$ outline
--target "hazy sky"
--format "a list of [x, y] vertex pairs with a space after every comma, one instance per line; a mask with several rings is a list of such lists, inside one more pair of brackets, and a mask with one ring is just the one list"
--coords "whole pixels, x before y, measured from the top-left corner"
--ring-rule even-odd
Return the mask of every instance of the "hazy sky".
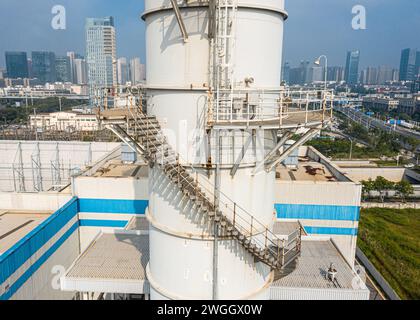
[[[322, 53], [328, 55], [330, 65], [344, 65], [346, 52], [350, 49], [361, 49], [361, 66], [390, 65], [398, 68], [401, 49], [407, 47], [420, 47], [420, 0], [286, 0], [286, 8], [290, 16], [285, 25], [284, 51], [286, 60], [295, 65], [302, 59], [311, 60]], [[140, 19], [144, 4], [142, 0], [0, 0], [0, 66], [4, 66], [4, 52], [18, 50], [24, 51], [47, 50], [62, 54], [68, 51], [75, 51], [84, 55], [84, 22], [86, 17], [99, 17], [111, 15], [115, 17], [117, 32], [117, 40], [118, 56], [134, 57], [139, 55], [144, 61], [144, 25]], [[52, 7], [57, 4], [65, 6], [67, 15], [67, 30], [55, 30], [51, 29]], [[352, 30], [352, 7], [359, 4], [364, 5], [367, 11], [367, 30]]]

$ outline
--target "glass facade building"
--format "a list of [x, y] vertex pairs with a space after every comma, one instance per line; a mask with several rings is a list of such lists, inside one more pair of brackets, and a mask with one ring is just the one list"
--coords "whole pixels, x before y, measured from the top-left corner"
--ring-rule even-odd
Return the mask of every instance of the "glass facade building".
[[414, 81], [419, 73], [420, 71], [420, 51], [413, 49], [408, 48], [403, 50], [402, 49], [400, 64], [400, 81]]
[[344, 77], [346, 82], [351, 85], [357, 84], [358, 80], [359, 63], [360, 59], [360, 51], [356, 50], [357, 51], [349, 51], [347, 54], [345, 73]]
[[88, 77], [91, 97], [93, 95], [95, 87], [113, 86], [117, 84], [116, 41], [114, 23], [113, 17], [107, 17], [103, 18], [88, 18], [86, 21], [86, 58]]
[[40, 83], [44, 84], [47, 83], [54, 83], [56, 80], [56, 55], [52, 52], [32, 52], [32, 73], [33, 77], [38, 79]]
[[70, 58], [67, 56], [61, 56], [56, 58], [56, 80], [59, 82], [64, 82], [62, 83], [68, 82], [72, 82], [72, 67], [70, 62]]
[[25, 52], [6, 52], [5, 55], [6, 65], [8, 78], [16, 79], [19, 78], [29, 78], [27, 53]]

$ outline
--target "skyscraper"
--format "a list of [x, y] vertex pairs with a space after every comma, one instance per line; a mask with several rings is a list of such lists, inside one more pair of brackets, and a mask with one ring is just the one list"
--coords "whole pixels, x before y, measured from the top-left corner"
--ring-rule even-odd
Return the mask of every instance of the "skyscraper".
[[12, 79], [21, 78], [27, 78], [29, 77], [28, 68], [28, 61], [26, 52], [6, 52], [5, 55], [8, 78], [14, 78]]
[[393, 80], [393, 75], [394, 71], [392, 67], [388, 66], [380, 66], [378, 69], [378, 79], [377, 81], [379, 85], [384, 84]]
[[347, 52], [347, 56], [346, 63], [345, 73], [344, 77], [346, 82], [351, 85], [353, 84], [357, 84], [358, 78], [359, 63], [360, 57], [360, 52], [361, 51], [357, 50], [355, 51], [351, 51]]
[[309, 61], [302, 61], [300, 66], [301, 70], [302, 80], [302, 84], [307, 84], [312, 82], [312, 78], [311, 65]]
[[289, 85], [295, 85], [302, 84], [301, 68], [297, 67], [293, 68], [290, 68], [289, 75]]
[[114, 21], [113, 17], [106, 17], [104, 18], [88, 18], [86, 21], [86, 59], [88, 70], [88, 81], [91, 91], [91, 95], [93, 95], [94, 86], [111, 86], [116, 85], [117, 81], [116, 50], [116, 38], [115, 34]]
[[332, 67], [328, 67], [327, 78], [328, 81], [340, 82], [344, 80], [344, 68], [339, 66], [334, 66]]
[[38, 79], [40, 83], [44, 84], [47, 83], [54, 83], [56, 80], [56, 55], [52, 52], [32, 52], [32, 69], [33, 77]]
[[31, 79], [33, 78], [32, 63], [32, 59], [27, 58], [29, 59], [27, 60], [28, 72], [28, 78]]
[[72, 73], [70, 59], [68, 56], [59, 56], [61, 57], [56, 57], [56, 80], [59, 82], [64, 82], [62, 83], [68, 82], [72, 82]]
[[76, 57], [76, 56], [75, 52], [67, 52], [67, 56], [69, 60], [70, 68], [70, 72], [71, 72], [70, 76], [71, 80], [69, 80], [73, 83], [77, 82], [76, 81], [75, 78], [75, 69], [74, 60]]
[[399, 81], [400, 75], [399, 69], [393, 69], [392, 81], [396, 82]]
[[374, 85], [378, 84], [378, 69], [374, 67], [368, 67], [361, 72], [360, 82], [366, 85]]
[[400, 81], [414, 81], [419, 73], [420, 65], [420, 51], [418, 51], [414, 49], [407, 48], [407, 49], [402, 50], [400, 64]]
[[325, 80], [325, 71], [324, 67], [320, 66], [315, 66], [310, 69], [311, 79], [311, 81], [312, 83], [317, 82], [324, 82]]
[[123, 57], [121, 58], [119, 58], [117, 62], [117, 68], [118, 84], [123, 85], [125, 85], [128, 80], [129, 82], [129, 76], [128, 78], [129, 72], [128, 70], [127, 59]]
[[134, 85], [144, 82], [145, 78], [145, 65], [140, 63], [141, 62], [140, 58], [134, 58], [130, 60], [130, 75], [131, 83]]
[[288, 85], [290, 82], [290, 66], [289, 62], [285, 62], [282, 69], [282, 81], [285, 81]]
[[87, 84], [88, 80], [87, 79], [87, 67], [86, 60], [81, 58], [78, 58], [74, 59], [74, 83], [77, 84], [81, 85], [83, 84]]
[[300, 66], [296, 68], [291, 68], [290, 71], [289, 76], [290, 84], [293, 85], [305, 85], [303, 84], [308, 83], [312, 82], [312, 73], [310, 70], [310, 65], [309, 61], [301, 61]]

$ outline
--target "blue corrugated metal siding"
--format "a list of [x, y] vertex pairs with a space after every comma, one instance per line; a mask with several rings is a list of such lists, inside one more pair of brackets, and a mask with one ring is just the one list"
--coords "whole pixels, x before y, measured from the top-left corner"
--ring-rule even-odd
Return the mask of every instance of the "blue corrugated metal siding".
[[[148, 204], [148, 200], [121, 200], [99, 199], [79, 199], [75, 197], [28, 234], [6, 252], [0, 256], [0, 286], [33, 255], [55, 235], [73, 218], [80, 212], [124, 214], [144, 214]], [[60, 247], [80, 226], [105, 227], [123, 228], [127, 225], [128, 221], [124, 220], [105, 220], [83, 219], [74, 223], [57, 242], [52, 245], [41, 257], [28, 268], [18, 280], [11, 284], [7, 291], [0, 298], [0, 300], [6, 300], [12, 297], [19, 289]]]
[[0, 295], [0, 300], [7, 300], [11, 298], [30, 277], [50, 258], [61, 246], [78, 228], [78, 222], [75, 222], [64, 234], [61, 238], [48, 249], [38, 260], [29, 267], [17, 281], [13, 283], [7, 291], [1, 296]]
[[11, 248], [0, 256], [0, 284], [2, 283], [12, 274], [36, 252], [46, 243], [64, 226], [78, 213], [78, 205], [77, 198], [74, 198], [70, 201], [24, 237]]
[[88, 213], [109, 213], [132, 214], [145, 214], [145, 210], [148, 205], [148, 200], [126, 200], [104, 199], [85, 199], [81, 198], [79, 201], [79, 212]]
[[[24, 237], [11, 248], [0, 256], [0, 286], [35, 253], [43, 246], [68, 223], [71, 219], [77, 215], [78, 211], [78, 203], [77, 198], [74, 198], [66, 204]], [[78, 221], [59, 240], [36, 262], [9, 288], [7, 292], [0, 296], [0, 299], [7, 299], [13, 295], [32, 275], [61, 245], [78, 227]]]
[[358, 221], [360, 214], [360, 207], [354, 206], [343, 206], [321, 205], [288, 204], [276, 204], [275, 207], [277, 214], [278, 219], [299, 219], [322, 220], [352, 221]]
[[327, 227], [320, 227], [304, 226], [305, 231], [309, 234], [328, 235], [343, 235], [356, 236], [358, 232], [358, 228], [347, 228]]
[[120, 228], [124, 228], [127, 224], [130, 221], [122, 220], [105, 220], [85, 219], [80, 219], [79, 222], [80, 227], [107, 227]]

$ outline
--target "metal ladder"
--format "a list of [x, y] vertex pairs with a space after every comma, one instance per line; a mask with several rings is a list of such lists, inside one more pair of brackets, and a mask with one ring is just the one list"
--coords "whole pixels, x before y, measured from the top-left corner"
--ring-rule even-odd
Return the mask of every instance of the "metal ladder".
[[231, 114], [233, 109], [234, 75], [234, 60], [236, 28], [237, 12], [238, 8], [237, 4], [237, 0], [218, 0], [216, 7], [216, 39], [214, 53], [216, 56], [217, 65], [216, 70], [216, 110], [217, 118], [219, 118], [218, 113], [219, 110], [226, 114]]
[[235, 239], [250, 253], [254, 256], [257, 261], [261, 261], [275, 270], [280, 270], [294, 261], [300, 255], [302, 230], [300, 228], [286, 239], [280, 239], [274, 233], [226, 196], [220, 202], [219, 206], [220, 210], [215, 210], [210, 188], [206, 188], [203, 183], [198, 181], [198, 174], [192, 166], [181, 165], [179, 156], [168, 143], [156, 118], [145, 115], [140, 107], [137, 107], [137, 116], [132, 118], [133, 126], [140, 130], [135, 139], [117, 124], [107, 125], [120, 139], [126, 143], [135, 151], [141, 154], [151, 167], [157, 165], [165, 174], [179, 189], [194, 205], [196, 210], [218, 225], [222, 237]]

